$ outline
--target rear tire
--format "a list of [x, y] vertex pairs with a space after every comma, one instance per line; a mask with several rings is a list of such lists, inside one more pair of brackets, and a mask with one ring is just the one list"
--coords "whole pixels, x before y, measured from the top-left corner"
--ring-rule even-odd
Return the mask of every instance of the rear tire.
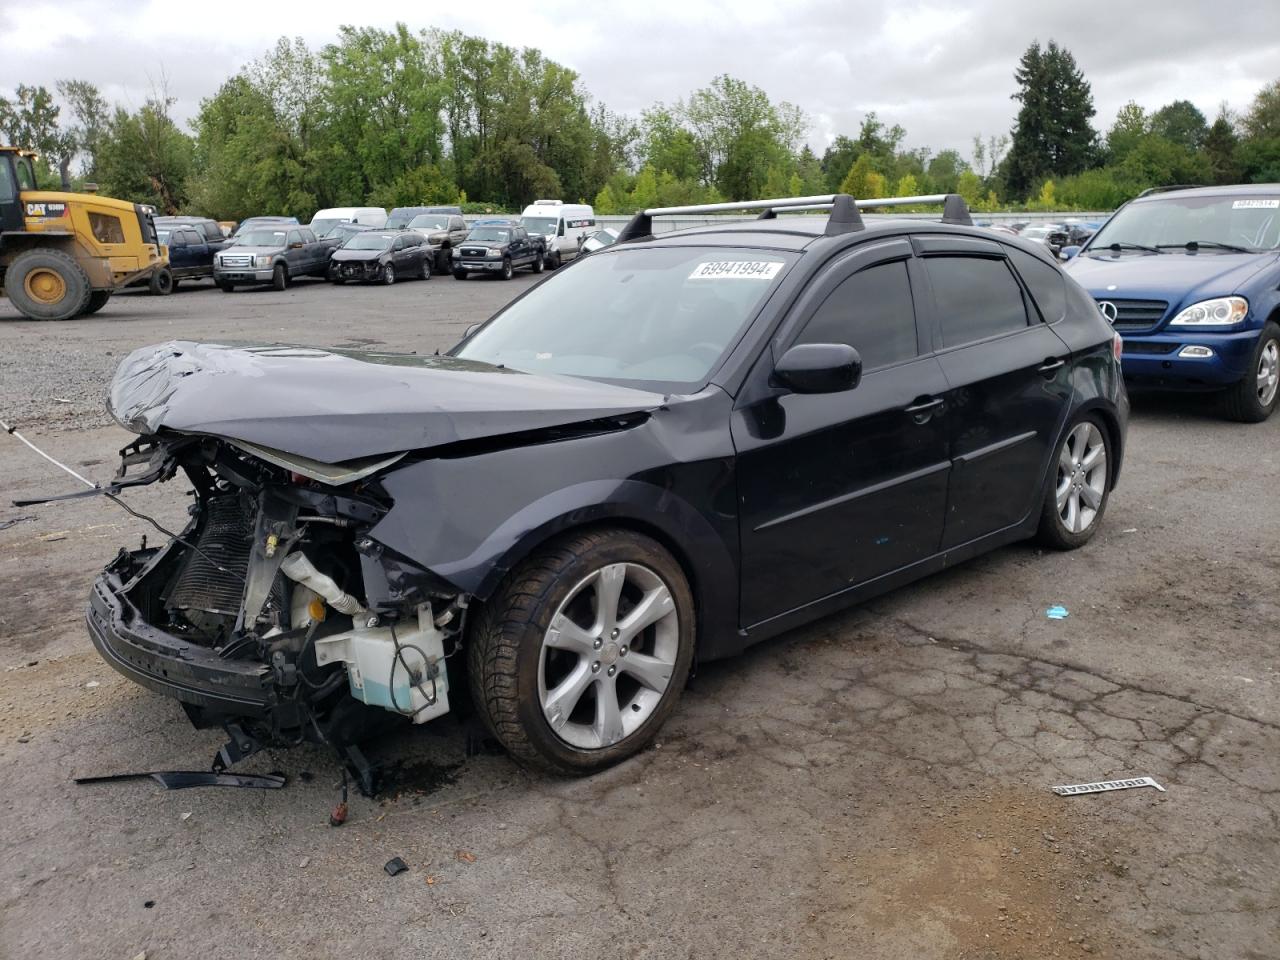
[[91, 292], [88, 302], [82, 314], [87, 315], [93, 314], [102, 309], [111, 297], [113, 291], [107, 290], [97, 290]]
[[1050, 480], [1044, 500], [1037, 538], [1044, 546], [1059, 550], [1074, 550], [1086, 544], [1095, 534], [1103, 519], [1111, 488], [1111, 440], [1106, 426], [1095, 415], [1085, 415], [1073, 421], [1064, 433], [1050, 470]]
[[149, 291], [152, 295], [161, 296], [171, 295], [176, 287], [176, 283], [172, 273], [167, 267], [161, 267], [152, 273], [148, 286]]
[[30, 319], [53, 321], [67, 320], [84, 312], [92, 292], [89, 278], [73, 257], [59, 250], [49, 249], [38, 249], [25, 252], [15, 257], [5, 272], [5, 292], [20, 312]]
[[[468, 634], [469, 676], [473, 700], [491, 732], [516, 759], [557, 773], [583, 774], [606, 768], [636, 753], [651, 741], [675, 707], [689, 674], [696, 634], [694, 599], [681, 567], [660, 544], [636, 532], [615, 528], [570, 534], [537, 551], [508, 576], [491, 600], [481, 606]], [[634, 631], [637, 617], [645, 624]]]
[[277, 291], [283, 291], [288, 289], [290, 280], [287, 267], [281, 262], [274, 267], [272, 277], [272, 288]]
[[1223, 398], [1224, 411], [1231, 420], [1247, 423], [1256, 423], [1266, 421], [1275, 410], [1280, 399], [1280, 327], [1274, 322], [1268, 322], [1263, 329], [1249, 363], [1249, 371], [1242, 380], [1228, 389]]

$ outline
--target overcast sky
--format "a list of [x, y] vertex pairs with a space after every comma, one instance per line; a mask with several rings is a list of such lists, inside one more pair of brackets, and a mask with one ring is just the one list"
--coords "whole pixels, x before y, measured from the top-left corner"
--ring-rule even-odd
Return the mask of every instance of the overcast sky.
[[[513, 5], [490, 0], [453, 13], [449, 4], [389, 4], [415, 30], [431, 26], [459, 30], [516, 46], [533, 46], [579, 72], [589, 93], [615, 110], [634, 114], [655, 101], [676, 101], [720, 73], [730, 73], [804, 109], [813, 124], [808, 139], [819, 154], [837, 133], [854, 133], [868, 110], [907, 128], [907, 146], [952, 147], [969, 156], [972, 135], [1008, 132], [1015, 114], [1013, 69], [1029, 41], [1055, 39], [1073, 52], [1092, 87], [1098, 113], [1094, 125], [1104, 132], [1123, 103], [1132, 98], [1151, 110], [1176, 98], [1191, 99], [1211, 120], [1221, 101], [1243, 110], [1261, 85], [1280, 76], [1280, 0], [1117, 2], [1002, 0], [867, 3], [815, 0], [778, 2], [694, 0], [665, 4], [548, 0]], [[191, 4], [110, 0], [0, 0], [0, 95], [23, 83], [53, 86], [57, 79], [76, 77], [95, 82], [109, 99], [136, 108], [164, 75], [183, 124], [229, 75], [267, 50], [279, 35], [301, 36], [316, 49], [333, 40], [340, 24], [391, 27], [394, 14], [365, 13], [359, 3], [329, 1]]]

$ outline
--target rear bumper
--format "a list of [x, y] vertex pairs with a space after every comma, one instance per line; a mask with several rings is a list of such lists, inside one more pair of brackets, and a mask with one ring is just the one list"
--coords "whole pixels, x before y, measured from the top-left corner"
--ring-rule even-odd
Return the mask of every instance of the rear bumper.
[[[86, 617], [90, 638], [105, 662], [124, 676], [150, 690], [214, 713], [230, 716], [264, 718], [283, 707], [292, 713], [292, 704], [282, 704], [276, 696], [266, 664], [221, 658], [213, 651], [169, 634], [145, 622], [139, 610], [128, 600], [116, 570], [119, 559], [103, 572], [92, 587]], [[135, 552], [131, 557], [143, 562], [149, 557]]]
[[[1122, 366], [1126, 380], [1133, 386], [1191, 390], [1220, 388], [1239, 382], [1246, 374], [1261, 331], [1255, 329], [1228, 333], [1185, 331], [1168, 331], [1147, 335], [1122, 335], [1124, 343]], [[1207, 347], [1214, 352], [1211, 357], [1193, 358], [1179, 356], [1180, 351], [1191, 346]]]

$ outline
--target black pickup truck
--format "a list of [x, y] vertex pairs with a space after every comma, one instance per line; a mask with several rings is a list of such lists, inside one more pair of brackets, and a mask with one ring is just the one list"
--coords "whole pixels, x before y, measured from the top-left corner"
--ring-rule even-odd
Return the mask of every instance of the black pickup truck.
[[518, 222], [507, 220], [484, 220], [474, 223], [465, 240], [454, 249], [452, 266], [454, 278], [464, 280], [472, 273], [498, 273], [504, 280], [511, 279], [516, 268], [528, 268], [534, 273], [542, 273], [546, 264], [546, 243], [544, 237], [528, 234]]

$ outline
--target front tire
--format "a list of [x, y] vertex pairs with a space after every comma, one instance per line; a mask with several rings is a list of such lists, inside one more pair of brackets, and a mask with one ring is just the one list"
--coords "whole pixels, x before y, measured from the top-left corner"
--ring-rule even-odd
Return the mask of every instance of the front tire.
[[390, 264], [385, 264], [381, 276], [381, 281], [383, 285], [390, 285], [394, 284], [396, 279], [394, 267]]
[[679, 563], [656, 541], [627, 529], [605, 529], [569, 535], [535, 553], [509, 575], [492, 599], [481, 607], [468, 635], [469, 673], [473, 699], [493, 735], [519, 760], [557, 773], [586, 774], [618, 763], [648, 745], [674, 709], [689, 674], [696, 633], [693, 595]]
[[532, 265], [532, 272], [535, 274], [540, 274], [544, 271], [546, 258], [545, 252], [537, 254]]
[[514, 270], [512, 262], [510, 258], [505, 258], [503, 261], [501, 276], [504, 281], [511, 280], [514, 275]]
[[469, 277], [467, 271], [458, 269], [453, 269], [453, 275], [456, 280], [465, 280]]
[[272, 275], [272, 288], [277, 291], [284, 291], [288, 289], [289, 285], [289, 276], [287, 268], [284, 264], [280, 263], [274, 267]]
[[235, 288], [235, 284], [229, 281], [219, 280], [215, 282], [220, 290], [225, 293], [232, 293]]
[[1111, 482], [1111, 441], [1105, 425], [1092, 414], [1076, 419], [1066, 431], [1051, 470], [1051, 480], [1044, 500], [1037, 538], [1043, 545], [1060, 550], [1071, 550], [1083, 546], [1093, 537], [1101, 523], [1109, 497]]
[[1263, 329], [1250, 361], [1249, 371], [1243, 379], [1228, 390], [1224, 397], [1225, 414], [1231, 419], [1239, 422], [1254, 423], [1265, 421], [1275, 410], [1280, 399], [1280, 326], [1273, 322], [1268, 322]]
[[49, 249], [35, 249], [15, 256], [5, 272], [5, 292], [20, 312], [30, 319], [56, 321], [67, 320], [84, 312], [92, 293], [89, 278], [73, 257], [59, 250]]

